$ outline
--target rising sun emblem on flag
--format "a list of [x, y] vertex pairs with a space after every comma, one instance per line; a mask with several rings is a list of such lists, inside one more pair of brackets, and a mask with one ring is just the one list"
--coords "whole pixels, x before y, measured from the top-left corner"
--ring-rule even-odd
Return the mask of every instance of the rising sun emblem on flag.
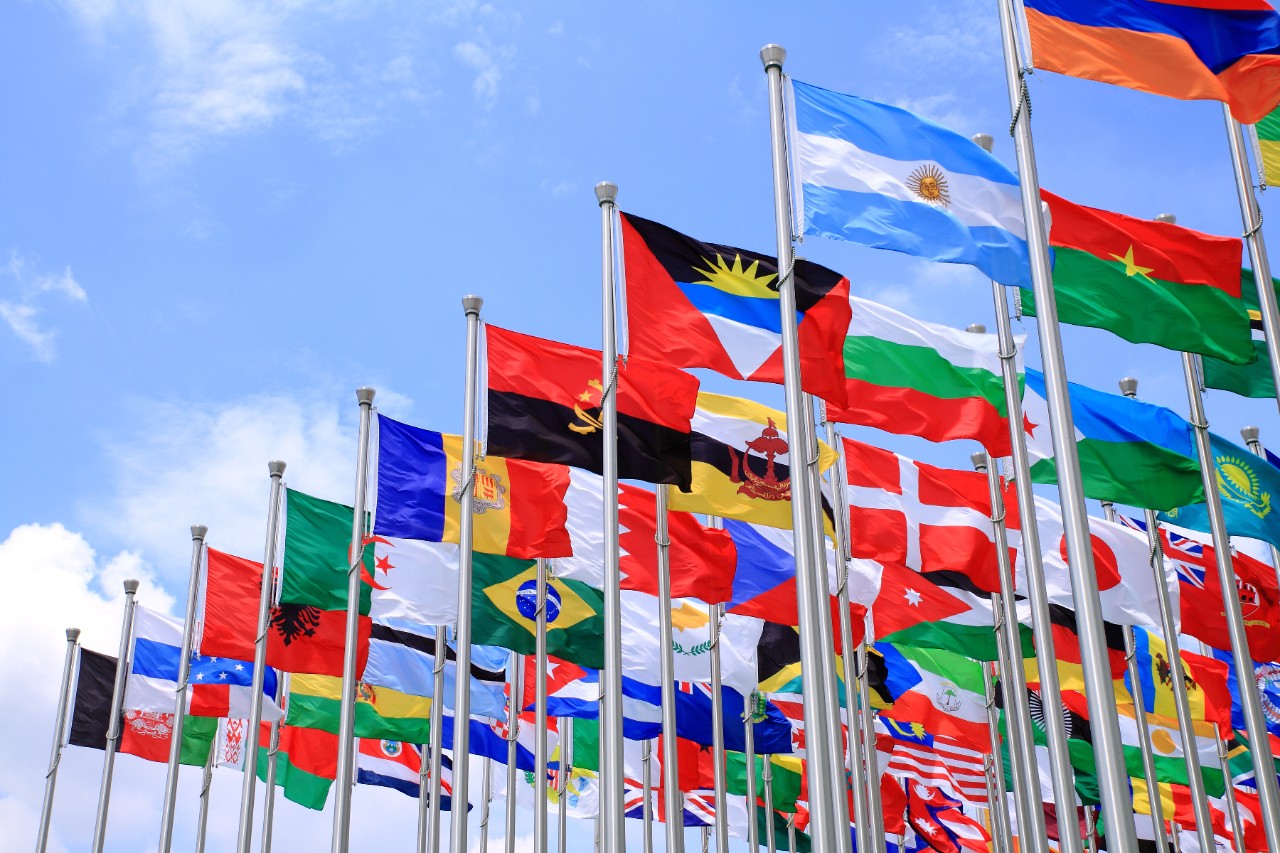
[[946, 176], [939, 167], [933, 164], [925, 164], [912, 171], [906, 181], [906, 186], [916, 195], [925, 202], [943, 207], [948, 206], [950, 202], [949, 187]]
[[732, 264], [727, 263], [723, 256], [717, 254], [714, 261], [703, 258], [703, 262], [709, 269], [696, 268], [693, 270], [706, 278], [694, 283], [714, 287], [725, 292], [741, 296], [778, 299], [776, 274], [770, 273], [761, 274], [759, 270], [759, 260], [754, 260], [744, 269], [741, 255], [735, 255]]

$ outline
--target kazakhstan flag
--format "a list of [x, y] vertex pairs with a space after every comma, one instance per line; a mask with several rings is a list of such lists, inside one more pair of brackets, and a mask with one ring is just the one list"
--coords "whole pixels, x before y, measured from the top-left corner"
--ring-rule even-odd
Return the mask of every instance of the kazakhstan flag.
[[[1270, 462], [1216, 435], [1211, 434], [1211, 449], [1214, 461], [1217, 490], [1221, 500], [1228, 534], [1263, 540], [1280, 547], [1280, 508], [1275, 504], [1280, 495], [1280, 470]], [[1159, 519], [1198, 531], [1210, 531], [1206, 504], [1198, 504], [1159, 514]]]

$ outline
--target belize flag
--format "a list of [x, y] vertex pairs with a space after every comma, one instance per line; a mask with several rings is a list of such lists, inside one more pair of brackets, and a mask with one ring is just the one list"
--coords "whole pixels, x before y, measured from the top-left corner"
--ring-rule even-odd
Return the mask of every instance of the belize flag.
[[790, 139], [793, 190], [798, 233], [823, 236], [943, 262], [971, 264], [1002, 285], [1030, 287], [1030, 267], [1018, 177], [1001, 162], [962, 135], [905, 110], [791, 80]]

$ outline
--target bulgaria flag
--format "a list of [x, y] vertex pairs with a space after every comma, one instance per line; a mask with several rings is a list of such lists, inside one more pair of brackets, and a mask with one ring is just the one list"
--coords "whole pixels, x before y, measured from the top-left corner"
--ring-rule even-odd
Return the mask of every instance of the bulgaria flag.
[[[996, 334], [977, 334], [917, 320], [885, 306], [856, 297], [851, 299], [852, 321], [843, 348], [848, 404], [846, 409], [828, 403], [827, 416], [831, 421], [869, 426], [900, 434], [917, 435], [935, 442], [957, 439], [977, 439], [995, 457], [1007, 456], [1011, 452], [1007, 409]], [[1025, 336], [1017, 336], [1015, 350], [1019, 372]]]
[[883, 712], [887, 716], [904, 723], [918, 723], [933, 734], [957, 739], [976, 749], [989, 749], [989, 734], [985, 701], [983, 664], [958, 654], [936, 649], [918, 649], [906, 646], [896, 646], [881, 642], [876, 645], [885, 655], [886, 665], [891, 669], [899, 667], [912, 669], [920, 681], [914, 687], [897, 697], [892, 708]]

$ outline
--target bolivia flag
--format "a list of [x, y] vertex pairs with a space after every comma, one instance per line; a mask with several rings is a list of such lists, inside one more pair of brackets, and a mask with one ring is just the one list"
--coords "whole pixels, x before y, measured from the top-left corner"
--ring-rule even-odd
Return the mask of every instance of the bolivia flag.
[[[1062, 323], [1105, 329], [1128, 341], [1216, 357], [1244, 365], [1255, 360], [1248, 314], [1241, 297], [1242, 239], [1204, 234], [1172, 224], [1140, 219], [1076, 204], [1042, 190], [1052, 218], [1050, 242], [1054, 250], [1054, 290]], [[1034, 295], [1027, 289], [1022, 290], [1024, 314], [1035, 314]]]
[[[362, 681], [356, 687], [356, 710], [355, 733], [357, 737], [424, 743], [429, 742], [429, 719], [432, 699], [403, 693], [384, 687], [373, 687]], [[328, 676], [295, 674], [290, 679], [287, 721], [289, 726], [320, 729], [334, 733], [338, 732], [341, 703], [342, 679]]]
[[1024, 0], [1035, 63], [1038, 68], [1185, 100], [1217, 100], [1228, 104], [1235, 119], [1247, 125], [1258, 121], [1280, 104], [1280, 16], [1267, 0]]

